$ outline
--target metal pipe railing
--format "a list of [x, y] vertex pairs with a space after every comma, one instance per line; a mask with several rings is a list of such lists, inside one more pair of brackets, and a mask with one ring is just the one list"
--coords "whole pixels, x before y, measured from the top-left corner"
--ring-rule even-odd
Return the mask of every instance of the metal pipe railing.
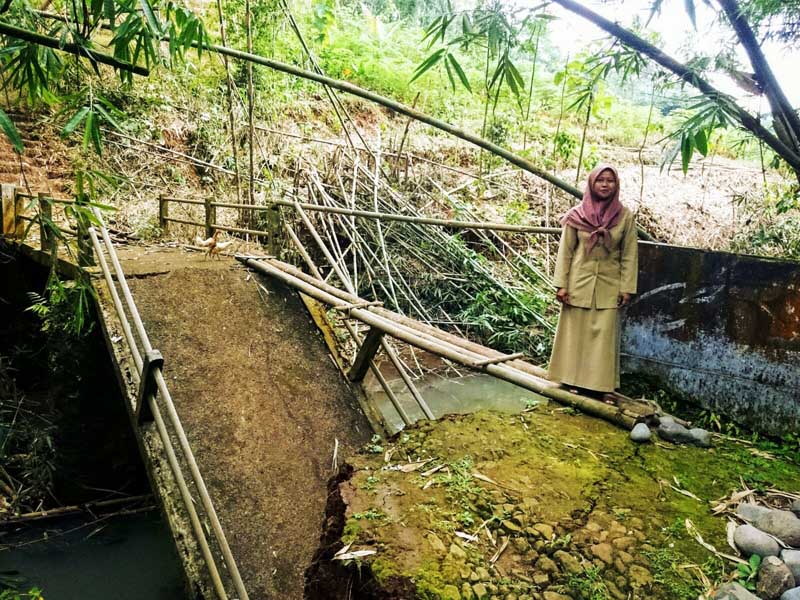
[[[179, 441], [180, 447], [199, 495], [230, 576], [240, 600], [246, 600], [248, 595], [196, 461], [160, 368], [156, 365], [153, 369], [153, 376], [173, 430]], [[228, 599], [208, 544], [172, 445], [171, 439], [154, 394], [149, 394], [147, 401], [153, 415], [159, 435], [164, 443], [170, 465], [190, 516], [195, 534], [209, 568], [210, 575], [218, 596], [222, 599]], [[106, 251], [110, 259], [126, 305], [145, 353], [150, 353], [153, 349], [137, 309], [109, 235], [98, 210], [94, 209], [95, 215], [101, 225], [100, 231]], [[114, 284], [99, 241], [97, 237], [96, 229], [91, 227], [90, 235], [108, 285], [130, 349], [137, 367], [137, 372], [141, 373], [143, 364], [141, 352], [138, 348], [121, 300]]]

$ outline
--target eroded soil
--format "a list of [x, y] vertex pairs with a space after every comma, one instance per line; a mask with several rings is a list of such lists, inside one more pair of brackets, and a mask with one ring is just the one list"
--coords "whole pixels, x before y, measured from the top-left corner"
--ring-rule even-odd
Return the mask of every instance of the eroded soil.
[[[750, 447], [722, 442], [710, 450], [659, 443], [636, 446], [625, 432], [602, 421], [551, 406], [512, 416], [486, 412], [416, 424], [382, 446], [369, 445], [342, 474], [329, 503], [327, 547], [322, 547], [310, 576], [317, 598], [419, 598], [531, 600], [658, 598], [668, 600], [693, 599], [709, 585], [727, 578], [735, 567], [716, 558], [687, 531], [687, 518], [705, 540], [730, 553], [725, 540], [726, 518], [712, 515], [711, 503], [746, 484], [753, 488], [775, 487], [797, 492], [800, 467], [752, 452]], [[345, 560], [330, 560], [346, 544], [348, 552], [375, 551]]]

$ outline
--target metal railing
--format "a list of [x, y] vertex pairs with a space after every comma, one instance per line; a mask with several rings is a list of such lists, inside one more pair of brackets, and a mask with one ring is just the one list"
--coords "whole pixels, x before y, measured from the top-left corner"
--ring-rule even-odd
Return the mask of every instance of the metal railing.
[[[158, 351], [153, 348], [137, 309], [112, 242], [98, 210], [93, 208], [93, 212], [101, 226], [91, 226], [88, 231], [98, 262], [108, 288], [139, 378], [139, 392], [134, 410], [138, 423], [144, 427], [149, 421], [154, 424], [165, 450], [168, 462], [189, 517], [194, 534], [208, 568], [209, 575], [218, 599], [227, 600], [228, 596], [221, 575], [199, 516], [167, 427], [167, 421], [179, 443], [179, 449], [186, 464], [230, 578], [240, 600], [248, 600], [248, 595], [188, 440], [162, 373], [163, 359]], [[128, 317], [129, 313], [139, 341], [135, 337]], [[111, 260], [113, 271], [109, 268], [106, 256]], [[162, 406], [166, 416], [166, 422], [162, 412]]]

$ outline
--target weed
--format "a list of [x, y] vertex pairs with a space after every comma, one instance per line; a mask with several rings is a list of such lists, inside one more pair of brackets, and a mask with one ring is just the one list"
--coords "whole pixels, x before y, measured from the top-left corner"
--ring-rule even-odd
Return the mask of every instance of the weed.
[[365, 512], [357, 513], [352, 514], [352, 519], [359, 520], [378, 521], [382, 520], [387, 519], [387, 515], [379, 510], [371, 508]]
[[584, 570], [583, 574], [571, 574], [566, 585], [582, 600], [606, 600], [611, 597], [607, 587], [601, 576], [598, 567], [593, 567]]
[[365, 450], [369, 453], [375, 454], [379, 454], [384, 452], [384, 447], [381, 443], [382, 439], [378, 434], [372, 436], [370, 443], [365, 446]]
[[737, 575], [740, 583], [746, 588], [752, 591], [756, 589], [756, 580], [761, 562], [761, 556], [753, 554], [750, 558], [747, 564], [737, 564]]

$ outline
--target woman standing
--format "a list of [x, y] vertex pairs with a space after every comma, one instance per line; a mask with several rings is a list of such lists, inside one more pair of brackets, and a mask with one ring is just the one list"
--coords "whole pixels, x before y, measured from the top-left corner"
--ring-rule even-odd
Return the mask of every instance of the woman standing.
[[562, 306], [550, 361], [549, 378], [569, 386], [599, 392], [613, 392], [619, 385], [620, 307], [626, 306], [636, 292], [638, 267], [637, 231], [633, 215], [619, 200], [619, 179], [617, 171], [609, 165], [600, 165], [590, 173], [581, 204], [571, 209], [561, 220], [563, 227], [553, 283], [558, 288], [557, 297]]

